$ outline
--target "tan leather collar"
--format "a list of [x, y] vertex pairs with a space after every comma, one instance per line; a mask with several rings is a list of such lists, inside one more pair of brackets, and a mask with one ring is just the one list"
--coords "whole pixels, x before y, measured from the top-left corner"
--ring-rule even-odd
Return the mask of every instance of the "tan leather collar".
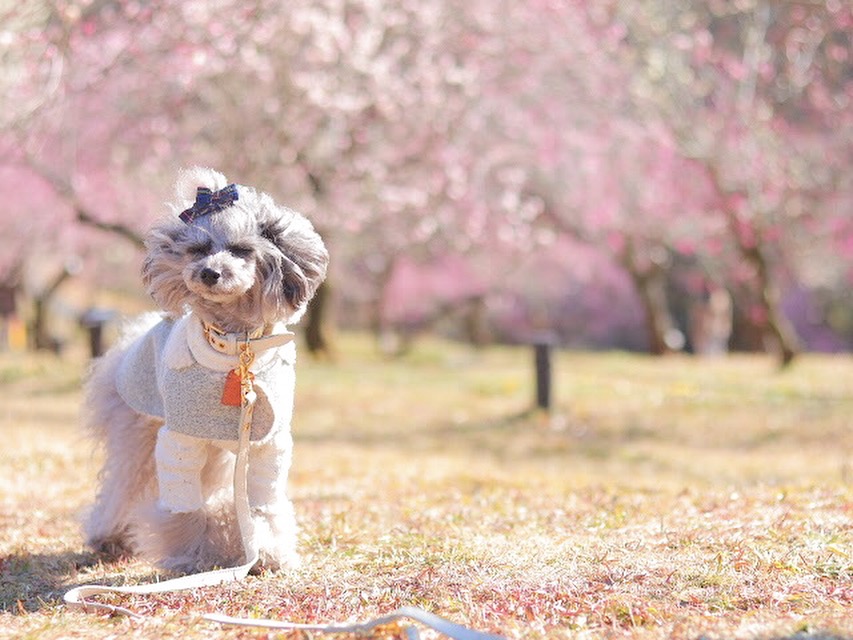
[[294, 340], [295, 334], [289, 331], [273, 334], [266, 334], [272, 327], [263, 327], [251, 332], [226, 332], [212, 324], [202, 321], [204, 335], [211, 347], [221, 353], [231, 355], [238, 355], [248, 347], [254, 352], [281, 346]]

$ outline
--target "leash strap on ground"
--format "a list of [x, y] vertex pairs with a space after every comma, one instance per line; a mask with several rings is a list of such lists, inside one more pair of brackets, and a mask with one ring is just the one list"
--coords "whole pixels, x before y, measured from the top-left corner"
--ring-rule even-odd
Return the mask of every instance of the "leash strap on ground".
[[[505, 640], [503, 637], [474, 630], [452, 622], [416, 607], [403, 607], [391, 613], [365, 623], [324, 625], [293, 623], [266, 619], [256, 619], [238, 618], [216, 614], [203, 615], [203, 619], [227, 625], [286, 630], [300, 630], [324, 633], [366, 633], [377, 627], [407, 619], [415, 621], [454, 640]], [[418, 640], [420, 636], [414, 627], [408, 626], [405, 629], [409, 640]]]
[[118, 593], [139, 595], [170, 592], [217, 585], [224, 583], [242, 580], [248, 573], [257, 560], [256, 556], [252, 561], [237, 567], [196, 574], [173, 579], [157, 583], [119, 587], [95, 585], [86, 585], [74, 588], [65, 593], [64, 598], [66, 605], [81, 607], [86, 610], [97, 610], [115, 614], [123, 615], [136, 619], [140, 619], [144, 617], [124, 607], [91, 601], [90, 597], [97, 595]]

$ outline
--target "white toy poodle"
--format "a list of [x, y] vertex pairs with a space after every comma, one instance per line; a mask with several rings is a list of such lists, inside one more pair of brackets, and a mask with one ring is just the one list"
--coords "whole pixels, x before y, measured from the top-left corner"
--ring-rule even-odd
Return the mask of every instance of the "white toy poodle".
[[148, 290], [166, 314], [149, 314], [128, 327], [119, 343], [96, 363], [87, 384], [87, 423], [106, 451], [97, 498], [85, 525], [88, 544], [100, 551], [137, 554], [175, 571], [192, 572], [238, 563], [244, 555], [231, 484], [247, 381], [255, 397], [249, 438], [247, 491], [255, 542], [264, 566], [275, 569], [297, 563], [295, 517], [285, 489], [292, 451], [290, 428], [293, 401], [295, 346], [286, 325], [297, 322], [326, 274], [329, 253], [312, 225], [303, 215], [275, 203], [270, 196], [243, 185], [229, 184], [223, 174], [199, 167], [180, 174], [174, 214], [150, 231], [142, 275]]

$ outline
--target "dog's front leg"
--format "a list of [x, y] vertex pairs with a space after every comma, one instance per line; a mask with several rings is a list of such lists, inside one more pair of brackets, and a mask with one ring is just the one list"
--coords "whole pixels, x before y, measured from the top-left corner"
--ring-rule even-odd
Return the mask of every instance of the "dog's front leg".
[[155, 456], [159, 493], [158, 508], [170, 513], [186, 513], [196, 511], [202, 508], [204, 504], [201, 479], [202, 471], [208, 458], [208, 440], [174, 432], [166, 425], [161, 428], [158, 434]]
[[208, 459], [209, 442], [205, 439], [189, 436], [172, 431], [166, 425], [159, 430], [155, 450], [156, 471], [159, 495], [156, 505], [150, 505], [147, 511], [139, 514], [140, 529], [138, 544], [142, 554], [165, 568], [187, 572], [206, 569], [222, 559], [210, 537], [212, 515], [205, 511], [205, 499], [202, 487], [202, 471]]
[[251, 445], [249, 459], [248, 497], [252, 511], [255, 539], [258, 546], [261, 563], [265, 567], [276, 571], [285, 567], [296, 568], [299, 564], [297, 549], [297, 529], [293, 505], [287, 495], [287, 478], [291, 462], [292, 440], [290, 433], [283, 430], [274, 436], [271, 441]]

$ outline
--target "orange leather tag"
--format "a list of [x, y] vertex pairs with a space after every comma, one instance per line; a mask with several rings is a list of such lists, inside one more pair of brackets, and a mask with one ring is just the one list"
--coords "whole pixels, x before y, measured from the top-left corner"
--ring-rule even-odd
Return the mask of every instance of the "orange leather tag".
[[228, 406], [241, 406], [242, 402], [241, 383], [239, 372], [236, 370], [230, 370], [227, 375], [225, 382], [221, 399], [221, 404]]

